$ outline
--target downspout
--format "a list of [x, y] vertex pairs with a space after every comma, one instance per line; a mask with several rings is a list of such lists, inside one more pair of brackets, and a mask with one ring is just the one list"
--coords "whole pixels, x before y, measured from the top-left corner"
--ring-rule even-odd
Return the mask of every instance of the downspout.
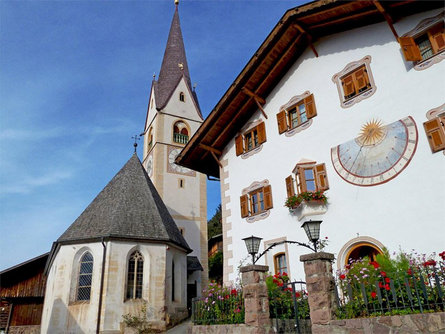
[[106, 252], [107, 248], [105, 243], [104, 242], [104, 238], [102, 237], [101, 241], [103, 248], [102, 270], [101, 277], [100, 289], [99, 302], [98, 310], [97, 323], [96, 334], [99, 334], [100, 328], [101, 311], [102, 307], [102, 300], [104, 281], [105, 268], [106, 256]]

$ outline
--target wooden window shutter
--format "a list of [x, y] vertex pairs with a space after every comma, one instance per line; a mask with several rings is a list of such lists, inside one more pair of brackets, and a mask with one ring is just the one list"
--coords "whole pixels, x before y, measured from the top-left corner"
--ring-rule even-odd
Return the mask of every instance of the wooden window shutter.
[[304, 168], [300, 167], [297, 167], [298, 184], [298, 187], [299, 193], [302, 193], [307, 191], [305, 176], [304, 172]]
[[304, 101], [306, 112], [307, 118], [310, 119], [316, 116], [317, 114], [313, 93], [311, 95], [305, 98]]
[[258, 144], [260, 145], [265, 142], [266, 142], [266, 138], [265, 123], [263, 122], [257, 126]]
[[273, 202], [272, 197], [271, 186], [270, 185], [263, 187], [264, 203], [264, 209], [267, 210], [273, 208]]
[[357, 92], [367, 87], [369, 82], [367, 74], [366, 69], [365, 67], [361, 67], [353, 73], [354, 83], [355, 81], [355, 87], [357, 90]]
[[243, 140], [242, 136], [240, 135], [235, 138], [236, 154], [238, 156], [244, 153]]
[[355, 93], [354, 83], [353, 79], [352, 74], [347, 76], [342, 79], [342, 84], [343, 88], [344, 96], [347, 97], [350, 95]]
[[240, 205], [241, 217], [244, 218], [249, 216], [248, 198], [248, 195], [242, 195], [240, 198]]
[[286, 184], [287, 196], [290, 197], [295, 195], [295, 191], [294, 188], [292, 175], [286, 177], [285, 182]]
[[436, 152], [445, 149], [445, 129], [444, 125], [445, 121], [445, 117], [440, 118], [438, 117], [424, 123], [424, 127], [432, 152]]
[[444, 25], [442, 21], [442, 24], [436, 26], [431, 29], [428, 33], [434, 52], [435, 53], [437, 53], [444, 49], [445, 49], [445, 40]]
[[315, 177], [317, 185], [317, 190], [320, 191], [324, 191], [329, 189], [329, 187], [326, 170], [324, 162], [315, 166]]
[[288, 130], [288, 127], [286, 117], [286, 112], [284, 111], [282, 111], [277, 114], [278, 130], [280, 135]]
[[420, 53], [420, 49], [419, 48], [415, 42], [413, 37], [409, 36], [407, 37], [399, 37], [399, 43], [400, 45], [405, 58], [408, 61], [418, 61], [422, 60], [422, 57]]

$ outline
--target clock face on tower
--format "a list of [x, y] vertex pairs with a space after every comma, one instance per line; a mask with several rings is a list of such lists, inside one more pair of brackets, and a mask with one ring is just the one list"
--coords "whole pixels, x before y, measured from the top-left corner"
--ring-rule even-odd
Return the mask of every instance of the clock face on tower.
[[175, 148], [169, 147], [168, 152], [168, 172], [178, 173], [188, 175], [195, 175], [195, 172], [185, 167], [175, 164], [175, 160], [177, 156], [180, 152], [182, 148]]
[[360, 186], [372, 186], [384, 183], [396, 177], [410, 162], [416, 150], [418, 138], [417, 128], [413, 118], [410, 116], [385, 126], [379, 121], [375, 120], [368, 122], [363, 126], [359, 137], [337, 146], [331, 149], [331, 157], [334, 168], [340, 177], [349, 183]]

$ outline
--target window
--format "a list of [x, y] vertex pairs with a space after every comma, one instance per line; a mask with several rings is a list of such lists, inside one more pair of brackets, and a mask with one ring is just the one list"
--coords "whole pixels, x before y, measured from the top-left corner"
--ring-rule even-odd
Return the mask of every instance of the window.
[[171, 291], [171, 301], [175, 301], [175, 264], [173, 260], [172, 263], [172, 270]]
[[[295, 181], [297, 186], [297, 190], [299, 194], [306, 192], [310, 192], [325, 191], [329, 189], [325, 165], [324, 163], [320, 164], [316, 164], [315, 162], [306, 162], [297, 164], [293, 172], [295, 173]], [[294, 179], [292, 174], [285, 179], [287, 193], [288, 197], [295, 196]]]
[[185, 188], [185, 180], [181, 178], [179, 179], [178, 180], [178, 184], [179, 188]]
[[126, 299], [138, 299], [142, 298], [143, 273], [143, 266], [144, 260], [142, 254], [138, 251], [136, 251], [131, 254], [128, 264], [127, 283], [127, 288]]
[[280, 134], [304, 124], [317, 115], [313, 94], [310, 95], [295, 102], [295, 98], [291, 99], [288, 104], [285, 105], [280, 108], [280, 112], [277, 114], [277, 118], [278, 128]]
[[332, 77], [333, 82], [336, 83], [342, 107], [347, 108], [362, 100], [371, 96], [376, 92], [376, 88], [370, 67], [371, 58], [370, 56], [366, 56], [360, 60], [352, 62], [346, 65], [344, 69]]
[[184, 144], [188, 143], [189, 137], [189, 131], [187, 126], [184, 121], [179, 121], [174, 124], [173, 131], [173, 141], [177, 143]]
[[258, 147], [266, 141], [265, 123], [261, 121], [261, 123], [245, 132], [245, 134], [239, 135], [235, 138], [236, 154], [238, 156], [251, 150]]
[[424, 123], [423, 122], [424, 127], [431, 149], [433, 153], [444, 150], [445, 148], [445, 112], [437, 117], [434, 118]]
[[182, 102], [185, 102], [185, 94], [182, 92], [180, 92], [179, 96], [179, 100]]
[[444, 24], [443, 19], [438, 23], [433, 25], [422, 31], [414, 31], [413, 33], [409, 33], [404, 36], [399, 38], [399, 42], [406, 61], [424, 61], [445, 50], [445, 41]]
[[241, 217], [243, 218], [256, 215], [266, 211], [272, 208], [273, 206], [271, 190], [271, 186], [269, 185], [263, 187], [255, 189], [245, 194], [240, 197]]
[[275, 274], [280, 274], [281, 276], [284, 272], [288, 273], [286, 257], [285, 253], [279, 253], [274, 256], [274, 260]]
[[92, 275], [93, 271], [93, 257], [91, 253], [87, 252], [80, 258], [80, 264], [78, 281], [77, 296], [76, 300], [81, 301], [89, 301], [91, 296]]

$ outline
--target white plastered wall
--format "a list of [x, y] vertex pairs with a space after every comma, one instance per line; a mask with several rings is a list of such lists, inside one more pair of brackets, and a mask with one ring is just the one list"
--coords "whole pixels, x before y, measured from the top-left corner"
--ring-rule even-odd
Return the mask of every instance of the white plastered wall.
[[[327, 213], [322, 216], [321, 235], [329, 237], [330, 243], [326, 250], [336, 254], [347, 241], [357, 236], [369, 236], [378, 240], [391, 251], [415, 249], [420, 252], [443, 251], [443, 206], [445, 202], [444, 155], [440, 153], [432, 154], [422, 125], [427, 111], [445, 103], [445, 60], [422, 71], [412, 69], [412, 63], [404, 61], [400, 48], [387, 24], [383, 22], [326, 37], [316, 42], [315, 47], [320, 55], [317, 59], [308, 47], [266, 99], [265, 111], [269, 117], [266, 121], [259, 111], [249, 120], [264, 119], [266, 126], [267, 141], [260, 152], [246, 159], [235, 156], [234, 139], [225, 148], [221, 160], [228, 160], [228, 177], [224, 181], [230, 185], [224, 194], [231, 199], [226, 208], [230, 214], [226, 221], [231, 223], [231, 228], [225, 237], [233, 237], [226, 250], [233, 250], [233, 256], [227, 264], [235, 269], [228, 279], [233, 282], [236, 278], [238, 264], [248, 255], [242, 238], [253, 234], [267, 240], [285, 237], [289, 240], [306, 242], [307, 238], [297, 218], [291, 215], [284, 205], [287, 196], [284, 178], [290, 175], [297, 162], [304, 158], [325, 163], [330, 187], [327, 193], [329, 203]], [[417, 150], [408, 166], [397, 177], [386, 183], [370, 187], [359, 187], [343, 181], [335, 171], [331, 162], [330, 149], [356, 137], [360, 131], [362, 125], [373, 119], [379, 119], [386, 125], [408, 116], [414, 117], [418, 131], [418, 141]], [[348, 63], [359, 60], [368, 55], [372, 58], [370, 65], [377, 89], [374, 95], [346, 109], [341, 107], [336, 86], [331, 80], [332, 76], [343, 69]], [[279, 135], [276, 117], [280, 106], [288, 102], [290, 98], [306, 91], [313, 93], [318, 114], [309, 128], [290, 137]], [[253, 182], [268, 179], [271, 185], [274, 205], [268, 218], [250, 224], [241, 218], [239, 200], [242, 190]], [[402, 19], [394, 25], [400, 36], [414, 28], [422, 19], [436, 15], [440, 11], [431, 11]], [[294, 245], [289, 245], [291, 275], [296, 279], [304, 278], [299, 256], [308, 251]], [[258, 263], [265, 263], [263, 258]]]

